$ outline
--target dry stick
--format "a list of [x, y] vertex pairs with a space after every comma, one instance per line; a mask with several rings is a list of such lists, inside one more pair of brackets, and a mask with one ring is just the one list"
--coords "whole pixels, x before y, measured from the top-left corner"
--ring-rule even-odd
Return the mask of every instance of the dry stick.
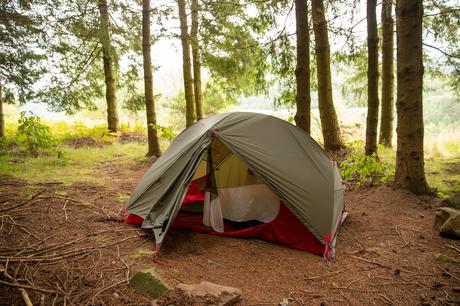
[[347, 267], [343, 269], [342, 269], [329, 273], [328, 273], [321, 275], [317, 276], [309, 277], [305, 275], [307, 280], [312, 280], [324, 278], [336, 275], [350, 269]]
[[127, 283], [129, 283], [129, 279], [130, 269], [128, 265], [124, 260], [123, 258], [120, 258], [122, 262], [125, 266], [127, 270], [126, 275]]
[[459, 281], [460, 281], [460, 278], [457, 277], [449, 272], [445, 269], [440, 266], [441, 265], [436, 264], [437, 267], [450, 276], [455, 279]]
[[[40, 241], [38, 241], [35, 243], [31, 245], [21, 249], [18, 253], [15, 254], [15, 256], [17, 256], [25, 252], [27, 247], [28, 249], [29, 247], [29, 249], [34, 247], [38, 245], [39, 244], [43, 243], [48, 240], [56, 236], [58, 234], [55, 234], [51, 235], [45, 238]], [[32, 251], [34, 251], [33, 249]]]
[[[380, 266], [386, 268], [391, 269], [395, 269], [396, 267], [383, 263], [378, 262], [373, 260], [369, 260], [364, 258], [352, 255], [351, 257], [365, 262]], [[418, 275], [423, 276], [433, 276], [433, 274], [429, 273], [420, 273], [404, 269], [400, 268], [396, 268], [399, 269], [401, 271]]]
[[101, 234], [108, 233], [108, 232], [112, 233], [125, 232], [136, 231], [140, 231], [137, 229], [112, 229], [108, 230], [104, 230], [92, 233], [85, 236], [80, 237], [74, 240], [67, 242], [63, 244], [58, 244], [50, 245], [48, 249], [44, 249], [39, 251], [39, 252], [33, 254], [34, 256], [59, 249], [64, 247], [81, 241], [87, 238]]
[[[37, 197], [42, 193], [47, 190], [47, 188], [43, 188], [45, 189], [42, 189], [36, 193], [29, 199], [18, 204], [14, 206], [0, 210], [0, 212], [4, 212], [17, 208], [26, 204], [33, 200]], [[35, 201], [34, 203], [36, 203]]]
[[350, 304], [350, 300], [346, 297], [341, 289], [339, 289], [339, 290], [341, 294], [347, 302], [349, 304]]
[[129, 236], [122, 239], [118, 241], [114, 242], [93, 247], [86, 247], [78, 249], [71, 250], [57, 255], [47, 256], [41, 256], [37, 258], [34, 258], [35, 255], [30, 256], [26, 257], [16, 257], [0, 256], [0, 261], [21, 262], [21, 261], [28, 262], [51, 262], [62, 259], [80, 255], [88, 251], [90, 253], [96, 250], [96, 249], [109, 247], [123, 242], [129, 239], [140, 237], [137, 235], [135, 236]]
[[458, 252], [459, 253], [460, 253], [460, 249], [453, 245], [446, 244], [444, 245]]
[[11, 283], [4, 281], [0, 280], [0, 284], [13, 287], [26, 289], [30, 289], [34, 291], [51, 294], [58, 294], [56, 291], [50, 290], [32, 286], [19, 284]]
[[398, 229], [399, 226], [400, 228], [401, 224], [397, 225], [396, 224], [395, 229], [396, 231], [399, 236], [406, 246], [408, 243], [404, 237], [402, 235]]
[[31, 232], [25, 228], [27, 226], [18, 223], [13, 219], [11, 217], [9, 218], [13, 221], [11, 222], [5, 222], [12, 225], [16, 225], [19, 229], [33, 237], [40, 241], [43, 239], [39, 237]]
[[125, 280], [118, 282], [108, 286], [104, 288], [103, 288], [94, 294], [90, 300], [85, 304], [85, 306], [88, 305], [92, 300], [94, 303], [94, 299], [99, 295], [103, 293], [103, 292], [112, 288], [120, 285], [125, 283]]
[[[33, 305], [30, 299], [26, 290], [22, 288], [18, 288], [18, 289], [20, 292], [24, 302], [26, 306], [33, 306]], [[3, 274], [4, 276], [15, 284], [18, 284], [18, 281], [10, 275], [9, 274], [7, 271], [8, 263], [7, 263], [5, 267], [0, 266], [0, 271], [3, 271]]]
[[380, 293], [379, 296], [381, 296], [384, 300], [385, 301], [391, 305], [395, 304], [394, 303], [393, 301], [384, 295], [385, 294]]
[[89, 210], [95, 213], [100, 214], [100, 212], [98, 211], [93, 210], [92, 208], [96, 208], [95, 206], [85, 202], [78, 200], [70, 198], [59, 196], [40, 196], [37, 198], [42, 199], [54, 199], [65, 200], [67, 201], [76, 203], [84, 206]]
[[68, 219], [68, 217], [66, 207], [69, 201], [67, 199], [65, 203], [66, 204], [64, 204], [62, 209], [63, 209], [65, 215], [65, 219], [63, 223], [65, 223]]

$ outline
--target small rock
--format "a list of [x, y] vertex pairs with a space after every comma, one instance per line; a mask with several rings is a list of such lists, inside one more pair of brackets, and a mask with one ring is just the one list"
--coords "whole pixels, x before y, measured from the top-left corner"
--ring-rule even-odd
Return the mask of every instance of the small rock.
[[203, 297], [207, 295], [213, 296], [218, 298], [218, 306], [227, 306], [234, 305], [240, 301], [241, 294], [241, 290], [236, 288], [224, 286], [205, 281], [198, 284], [187, 285], [189, 284], [178, 284], [174, 289], [184, 295], [191, 297]]
[[154, 268], [150, 268], [142, 271], [137, 272], [129, 281], [129, 287], [136, 288], [144, 291], [148, 294], [153, 298], [157, 298], [161, 296], [164, 292], [168, 290], [168, 289], [164, 282], [155, 270]]
[[447, 263], [458, 263], [459, 261], [455, 259], [444, 254], [439, 253], [434, 256], [434, 257], [436, 260]]
[[279, 306], [288, 306], [289, 302], [290, 301], [286, 298], [282, 298], [284, 299], [279, 303]]
[[115, 299], [119, 299], [120, 297], [120, 295], [116, 292], [115, 291], [112, 295]]
[[460, 210], [450, 207], [442, 207], [437, 209], [436, 214], [436, 224], [442, 224], [440, 228], [440, 235], [451, 238], [460, 238]]

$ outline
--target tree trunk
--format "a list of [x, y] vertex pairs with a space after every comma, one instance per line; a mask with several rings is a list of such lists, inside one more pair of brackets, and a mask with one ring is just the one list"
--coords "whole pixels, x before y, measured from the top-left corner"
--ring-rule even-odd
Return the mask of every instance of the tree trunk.
[[308, 18], [308, 9], [307, 0], [295, 0], [296, 10], [296, 26], [297, 48], [297, 64], [295, 73], [296, 77], [297, 90], [296, 99], [296, 112], [295, 119], [296, 125], [305, 131], [310, 135], [311, 123], [311, 113], [310, 78], [310, 40]]
[[186, 125], [187, 127], [191, 125], [195, 122], [196, 116], [195, 118], [194, 96], [193, 83], [190, 54], [190, 41], [188, 33], [187, 17], [186, 12], [186, 0], [178, 0], [179, 15], [180, 23], [181, 35], [181, 39], [183, 58], [183, 72], [184, 86], [186, 105]]
[[330, 47], [328, 39], [328, 33], [323, 0], [312, 0], [312, 8], [313, 28], [315, 36], [315, 49], [317, 64], [318, 97], [318, 101], [323, 138], [324, 138], [324, 148], [331, 150], [336, 150], [343, 147], [340, 134], [340, 128], [338, 122], [336, 113], [333, 102], [330, 63]]
[[380, 127], [380, 136], [379, 143], [387, 147], [392, 147], [393, 125], [393, 118], [394, 100], [393, 96], [394, 86], [394, 74], [393, 70], [394, 56], [394, 35], [393, 33], [394, 29], [394, 21], [392, 15], [392, 0], [382, 0], [382, 13], [381, 17], [382, 21], [382, 92], [381, 96], [382, 102], [382, 107]]
[[191, 42], [193, 63], [194, 93], [195, 104], [196, 114], [197, 120], [201, 120], [204, 116], [203, 105], [202, 84], [201, 77], [201, 63], [199, 46], [198, 37], [198, 27], [199, 23], [198, 18], [199, 7], [198, 0], [192, 0], [191, 5], [191, 15], [192, 19], [191, 30]]
[[376, 0], [367, 0], [367, 33], [368, 55], [368, 70], [367, 74], [368, 80], [368, 104], [366, 128], [366, 134], [365, 155], [377, 154], [377, 139], [378, 117], [379, 102], [378, 97], [378, 79], [379, 75], [378, 68], [378, 37], [377, 30], [376, 7]]
[[397, 187], [406, 188], [416, 194], [428, 194], [430, 191], [425, 178], [423, 142], [424, 133], [422, 93], [423, 87], [423, 76], [424, 72], [422, 54], [422, 30], [423, 8], [422, 0], [398, 0], [396, 8], [397, 24], [397, 144], [395, 183]]
[[112, 132], [117, 132], [119, 129], [119, 124], [116, 95], [116, 83], [113, 68], [113, 63], [112, 50], [109, 32], [109, 18], [107, 0], [99, 0], [98, 6], [100, 13], [100, 41], [102, 46], [104, 71], [106, 88], [106, 96], [108, 119], [108, 129]]
[[151, 58], [151, 40], [150, 25], [151, 27], [150, 16], [151, 12], [150, 5], [150, 0], [143, 0], [142, 19], [143, 47], [143, 57], [144, 79], [145, 99], [147, 120], [148, 142], [148, 151], [147, 156], [161, 156], [159, 141], [156, 128], [156, 118], [155, 105], [153, 91], [153, 82]]
[[5, 135], [5, 124], [4, 119], [3, 102], [2, 90], [3, 88], [1, 84], [0, 83], [0, 137], [4, 137]]

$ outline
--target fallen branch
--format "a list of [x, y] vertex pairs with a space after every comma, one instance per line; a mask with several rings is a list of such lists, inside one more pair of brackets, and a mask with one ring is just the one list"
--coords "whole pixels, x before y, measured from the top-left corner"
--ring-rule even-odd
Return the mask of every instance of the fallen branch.
[[125, 283], [125, 280], [118, 282], [101, 289], [102, 290], [97, 291], [85, 305], [85, 306], [91, 303], [92, 302], [93, 305], [94, 303], [95, 305], [94, 300], [97, 296], [110, 289], [117, 286], [121, 285]]
[[[45, 188], [40, 190], [36, 193], [29, 199], [9, 208], [1, 209], [0, 212], [5, 212], [10, 210], [15, 209], [26, 204], [30, 202], [36, 198], [42, 193], [48, 189]], [[34, 203], [36, 203], [35, 201]]]
[[0, 279], [0, 284], [12, 287], [27, 289], [28, 289], [39, 292], [50, 294], [58, 294], [58, 292], [51, 290], [41, 288], [33, 286], [25, 285], [17, 283], [11, 283], [1, 280]]
[[440, 266], [441, 265], [436, 264], [436, 266], [448, 275], [457, 280], [460, 281], [460, 278], [456, 277], [456, 276], [449, 272], [445, 269]]
[[409, 273], [410, 273], [422, 276], [433, 276], [433, 274], [429, 273], [422, 273], [416, 272], [409, 270], [401, 268], [398, 268], [394, 266], [387, 264], [375, 261], [352, 255], [351, 257], [359, 260], [362, 261], [376, 265], [389, 269], [397, 269], [404, 272]]
[[447, 244], [444, 245], [458, 252], [459, 253], [460, 253], [460, 249], [455, 246]]

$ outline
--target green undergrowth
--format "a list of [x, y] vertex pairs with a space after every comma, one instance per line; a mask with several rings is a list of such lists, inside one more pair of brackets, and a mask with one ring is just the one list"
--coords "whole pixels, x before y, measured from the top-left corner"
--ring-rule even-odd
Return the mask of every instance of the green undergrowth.
[[346, 159], [339, 163], [339, 168], [342, 179], [348, 182], [349, 187], [358, 187], [362, 186], [366, 187], [381, 184], [387, 182], [393, 178], [394, 174], [394, 163], [390, 162], [391, 156], [391, 151], [379, 145], [379, 156], [374, 155], [370, 156], [366, 156], [364, 153], [364, 143], [361, 141], [354, 141], [346, 144], [349, 151], [346, 157]]
[[109, 162], [117, 164], [128, 164], [144, 160], [147, 149], [146, 144], [134, 143], [128, 143], [124, 144], [115, 142], [110, 145], [99, 147], [86, 147], [74, 149], [69, 147], [62, 147], [60, 152], [55, 152], [34, 157], [29, 155], [4, 154], [0, 155], [0, 176], [11, 176], [24, 179], [35, 182], [59, 181], [66, 184], [81, 181], [91, 182], [101, 184], [111, 178], [105, 168], [105, 163]]
[[[374, 156], [368, 157], [364, 156], [364, 143], [361, 141], [356, 141], [345, 144], [350, 150], [345, 160], [339, 164], [340, 171], [342, 178], [346, 181], [353, 187], [377, 185], [382, 183], [391, 182], [394, 176], [396, 156], [395, 150], [391, 148], [387, 148], [379, 145], [378, 150], [378, 159]], [[427, 152], [429, 157], [425, 159], [425, 166], [426, 178], [429, 185], [440, 197], [447, 198], [457, 192], [460, 192], [460, 156], [459, 151], [460, 145], [460, 141], [451, 140], [442, 144], [442, 148], [438, 143], [436, 154], [432, 154], [432, 151]]]

